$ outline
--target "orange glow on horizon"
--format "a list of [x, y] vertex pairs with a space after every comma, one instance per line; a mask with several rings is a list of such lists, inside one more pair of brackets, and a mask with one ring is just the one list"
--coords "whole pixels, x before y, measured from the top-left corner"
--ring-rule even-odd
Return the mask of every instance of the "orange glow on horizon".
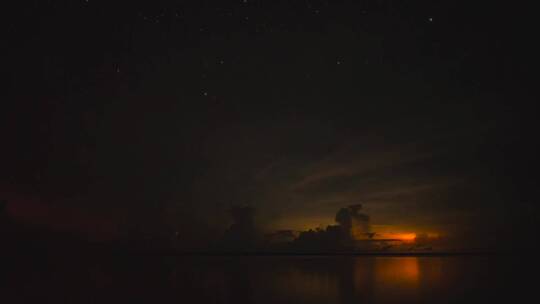
[[414, 233], [402, 233], [404, 234], [399, 234], [398, 237], [399, 238], [406, 241], [412, 241], [416, 239], [416, 234]]
[[411, 242], [415, 240], [417, 236], [416, 233], [377, 233], [376, 235], [376, 239], [396, 239]]

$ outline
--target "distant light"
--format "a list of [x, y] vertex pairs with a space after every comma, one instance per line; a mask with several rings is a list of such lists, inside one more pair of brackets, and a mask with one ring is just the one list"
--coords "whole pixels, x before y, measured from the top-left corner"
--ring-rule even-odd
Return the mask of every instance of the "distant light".
[[412, 241], [416, 239], [416, 234], [414, 233], [402, 233], [397, 235], [397, 238], [401, 239], [405, 241]]
[[433, 20], [432, 16], [431, 18], [430, 16], [428, 19], [429, 22], [432, 22]]
[[376, 233], [377, 236], [376, 239], [389, 239], [400, 240], [408, 242], [414, 241], [417, 237], [416, 233], [401, 233], [385, 232]]

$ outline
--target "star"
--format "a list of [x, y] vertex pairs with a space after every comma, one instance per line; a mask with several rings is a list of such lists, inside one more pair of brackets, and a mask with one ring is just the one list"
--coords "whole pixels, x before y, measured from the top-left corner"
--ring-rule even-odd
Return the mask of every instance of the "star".
[[432, 16], [431, 18], [430, 16], [428, 19], [429, 22], [432, 22], [433, 20]]

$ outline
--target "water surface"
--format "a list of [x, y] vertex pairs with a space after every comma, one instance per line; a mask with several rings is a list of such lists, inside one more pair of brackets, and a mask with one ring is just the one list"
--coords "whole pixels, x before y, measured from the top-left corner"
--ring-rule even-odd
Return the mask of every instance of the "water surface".
[[2, 289], [3, 297], [11, 303], [253, 303], [455, 303], [522, 302], [535, 293], [534, 280], [530, 276], [535, 274], [526, 259], [496, 256], [430, 256], [426, 257], [326, 256], [230, 256], [226, 257], [143, 257], [30, 259], [12, 264], [3, 273], [4, 283]]

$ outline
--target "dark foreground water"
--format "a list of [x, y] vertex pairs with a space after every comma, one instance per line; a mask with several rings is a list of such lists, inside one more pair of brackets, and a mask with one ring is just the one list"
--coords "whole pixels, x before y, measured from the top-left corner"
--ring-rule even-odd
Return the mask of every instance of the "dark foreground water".
[[464, 303], [507, 303], [534, 302], [537, 297], [536, 274], [531, 263], [532, 257], [482, 256], [381, 257], [365, 256], [360, 257], [342, 256], [252, 256], [248, 257], [166, 257], [50, 258], [22, 258], [12, 261], [3, 261], [1, 293], [0, 302], [5, 303]]

